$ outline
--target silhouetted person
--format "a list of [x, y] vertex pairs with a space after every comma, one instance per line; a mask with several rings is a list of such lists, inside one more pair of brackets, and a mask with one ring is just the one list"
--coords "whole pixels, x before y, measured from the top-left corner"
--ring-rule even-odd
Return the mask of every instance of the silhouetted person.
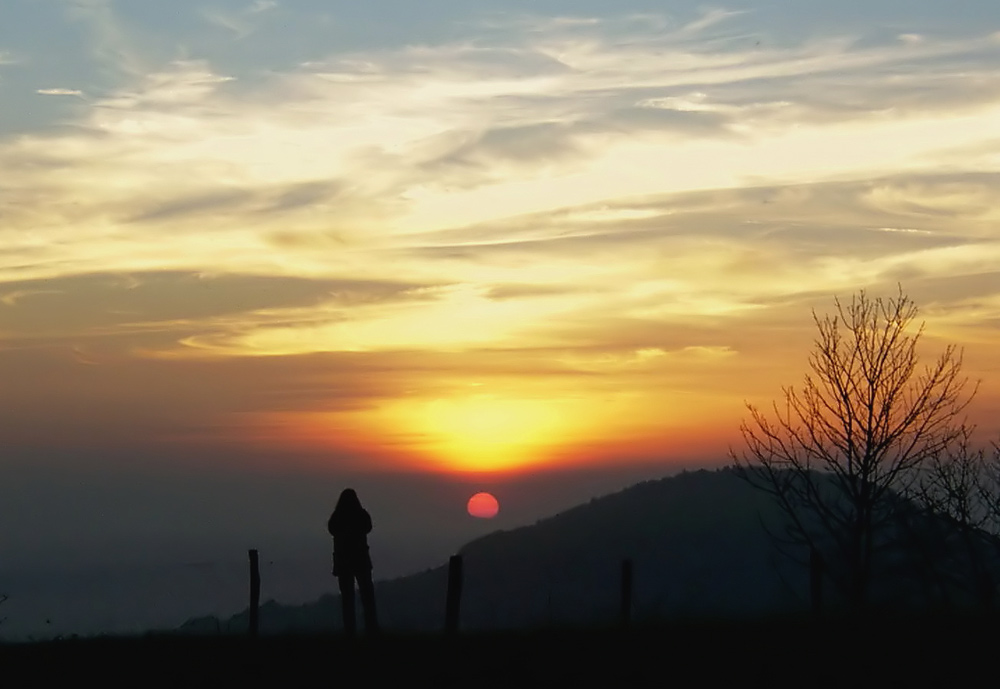
[[371, 562], [367, 537], [372, 529], [372, 521], [370, 515], [362, 506], [355, 491], [351, 489], [344, 489], [328, 522], [328, 530], [334, 539], [333, 562], [333, 573], [337, 578], [341, 595], [343, 619], [345, 632], [348, 636], [354, 636], [356, 632], [354, 586], [357, 582], [365, 618], [365, 633], [374, 634], [378, 630]]

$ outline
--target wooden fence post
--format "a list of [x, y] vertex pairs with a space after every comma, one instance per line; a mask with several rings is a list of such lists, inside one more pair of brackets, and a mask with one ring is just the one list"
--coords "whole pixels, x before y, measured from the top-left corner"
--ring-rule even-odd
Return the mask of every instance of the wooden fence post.
[[255, 548], [248, 551], [249, 556], [250, 570], [250, 596], [249, 619], [249, 635], [253, 638], [257, 638], [259, 628], [260, 577], [258, 552]]
[[620, 617], [621, 625], [626, 628], [630, 625], [632, 606], [633, 576], [633, 566], [631, 558], [624, 558], [621, 563], [620, 596]]
[[461, 555], [450, 556], [448, 572], [448, 582], [446, 606], [446, 616], [445, 633], [450, 636], [457, 634], [459, 622], [463, 572], [462, 559]]
[[816, 548], [810, 548], [809, 566], [810, 580], [810, 590], [811, 610], [814, 615], [819, 616], [822, 612], [823, 597], [822, 590], [824, 568], [824, 564], [822, 556]]

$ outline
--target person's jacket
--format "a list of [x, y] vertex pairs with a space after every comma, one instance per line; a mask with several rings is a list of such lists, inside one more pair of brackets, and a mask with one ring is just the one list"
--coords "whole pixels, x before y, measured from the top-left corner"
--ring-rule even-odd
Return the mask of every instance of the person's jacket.
[[373, 569], [366, 535], [372, 531], [372, 522], [369, 514], [363, 507], [360, 511], [334, 512], [328, 522], [328, 530], [334, 541], [333, 564], [333, 574], [338, 576], [351, 574], [356, 571]]

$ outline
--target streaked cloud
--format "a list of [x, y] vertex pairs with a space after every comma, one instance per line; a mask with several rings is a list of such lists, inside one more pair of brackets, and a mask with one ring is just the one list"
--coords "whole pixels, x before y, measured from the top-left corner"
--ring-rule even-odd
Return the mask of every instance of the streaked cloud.
[[[930, 337], [968, 342], [970, 367], [985, 373], [996, 320], [1000, 162], [1000, 44], [991, 26], [972, 26], [960, 36], [927, 28], [803, 33], [773, 41], [742, 5], [676, 17], [624, 11], [621, 16], [489, 13], [436, 40], [311, 45], [309, 58], [243, 65], [231, 52], [302, 9], [271, 2], [210, 4], [185, 17], [190, 36], [229, 35], [210, 49], [147, 50], [130, 9], [99, 0], [77, 0], [66, 7], [88, 27], [92, 55], [117, 75], [110, 88], [31, 88], [37, 94], [81, 96], [59, 125], [0, 139], [0, 168], [17, 172], [0, 179], [0, 305], [7, 351], [68, 350], [76, 363], [193, 371], [215, 361], [220, 380], [283, 360], [354, 379], [350, 366], [364, 367], [367, 383], [324, 398], [315, 388], [270, 407], [255, 391], [252, 422], [322, 436], [316, 428], [354, 426], [429, 448], [418, 422], [450, 395], [482, 409], [483, 418], [506, 414], [515, 398], [529, 411], [545, 399], [575, 418], [609, 400], [608, 436], [655, 437], [659, 404], [691, 396], [668, 407], [693, 428], [739, 412], [742, 399], [765, 393], [777, 374], [798, 376], [793, 360], [809, 342], [809, 308], [829, 308], [831, 295], [903, 285], [925, 304]], [[227, 397], [204, 427], [250, 430], [247, 411]]]
[[274, 0], [255, 0], [246, 10], [248, 13], [255, 14], [268, 11], [278, 7], [278, 3]]
[[294, 310], [319, 307], [351, 310], [364, 305], [429, 299], [431, 285], [369, 280], [315, 280], [287, 277], [166, 272], [131, 274], [95, 274], [6, 283], [0, 301], [8, 307], [3, 314], [9, 335], [0, 339], [11, 345], [24, 338], [68, 339], [156, 332], [182, 333], [234, 328], [242, 330], [274, 321], [286, 323]]
[[38, 89], [36, 92], [41, 95], [62, 96], [73, 96], [82, 97], [84, 93], [80, 90], [63, 88], [47, 88], [43, 89]]

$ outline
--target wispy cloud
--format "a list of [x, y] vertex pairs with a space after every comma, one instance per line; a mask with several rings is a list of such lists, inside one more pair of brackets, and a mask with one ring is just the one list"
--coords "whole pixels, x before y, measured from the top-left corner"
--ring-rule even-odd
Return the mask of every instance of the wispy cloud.
[[[61, 160], [61, 172], [42, 174], [21, 189], [50, 185], [77, 199], [75, 223], [91, 214], [106, 218], [105, 229], [170, 221], [176, 231], [189, 223], [247, 249], [229, 254], [249, 257], [264, 236], [307, 237], [324, 225], [344, 239], [376, 247], [402, 231], [477, 224], [510, 215], [528, 214], [632, 195], [666, 194], [780, 181], [796, 182], [934, 169], [938, 150], [970, 150], [987, 137], [1000, 136], [984, 84], [995, 78], [993, 39], [855, 48], [850, 40], [810, 42], [784, 49], [752, 50], [720, 44], [698, 49], [653, 36], [603, 38], [598, 23], [562, 24], [550, 34], [536, 33], [521, 42], [485, 47], [462, 43], [338, 57], [275, 76], [264, 84], [241, 84], [202, 61], [177, 62], [95, 103], [83, 135], [26, 140], [4, 148], [6, 159]], [[32, 206], [26, 197], [14, 206], [14, 217], [49, 213], [53, 210]], [[268, 229], [265, 208], [280, 209], [285, 227]], [[51, 219], [54, 234], [71, 227], [57, 212]], [[180, 250], [176, 261], [205, 255], [199, 251]], [[835, 79], [844, 96], [833, 103], [830, 84]], [[705, 15], [706, 27], [731, 15]], [[109, 6], [89, 1], [89, 10], [105, 12]], [[944, 78], [961, 67], [966, 80]], [[75, 95], [71, 90], [46, 90], [46, 94]]]
[[683, 26], [682, 32], [692, 34], [699, 34], [709, 28], [741, 15], [746, 11], [738, 11], [722, 9], [705, 10], [701, 17]]
[[147, 67], [140, 51], [136, 47], [129, 29], [121, 21], [113, 5], [112, 0], [67, 0], [68, 13], [71, 19], [84, 22], [90, 31], [90, 48], [93, 58], [113, 69], [134, 75], [142, 74]]
[[82, 97], [84, 96], [83, 91], [75, 89], [59, 88], [45, 88], [43, 89], [39, 89], [35, 92], [41, 95], [60, 96], [69, 96]]
[[[759, 46], [739, 30], [745, 15], [718, 11], [686, 23], [662, 17], [656, 31], [634, 18], [549, 18], [531, 24], [494, 22], [482, 34], [459, 40], [337, 53], [248, 77], [209, 59], [182, 59], [131, 74], [121, 86], [87, 98], [72, 127], [0, 141], [0, 167], [18, 172], [0, 178], [2, 306], [17, 317], [8, 336], [22, 343], [87, 337], [155, 361], [356, 355], [381, 364], [383, 393], [469, 385], [474, 358], [492, 372], [496, 357], [517, 356], [525, 371], [495, 374], [556, 381], [567, 397], [655, 376], [682, 390], [700, 375], [711, 395], [722, 395], [737, 366], [766, 368], [765, 357], [794, 351], [805, 331], [790, 326], [831, 294], [904, 283], [918, 293], [948, 283], [935, 302], [937, 325], [948, 331], [994, 317], [995, 284], [966, 277], [990, 274], [1000, 257], [996, 192], [1000, 182], [1000, 44], [991, 36], [858, 41], [856, 36], [804, 37], [796, 43]], [[117, 20], [109, 3], [81, 3], [111, 47]], [[259, 3], [233, 11], [237, 35], [275, 8]], [[140, 284], [127, 291], [113, 276], [138, 276]], [[84, 95], [71, 89], [41, 89], [47, 95]], [[222, 275], [213, 285], [190, 277], [207, 273]], [[775, 327], [795, 335], [773, 342]]]
[[279, 6], [277, 2], [273, 0], [256, 0], [245, 10], [251, 14], [256, 14], [269, 11], [278, 7]]
[[238, 39], [246, 38], [255, 32], [259, 28], [262, 17], [279, 7], [278, 3], [270, 0], [254, 0], [256, 1], [239, 9], [227, 9], [211, 6], [205, 7], [200, 10], [201, 16], [209, 23], [235, 34]]
[[252, 25], [247, 21], [245, 17], [235, 13], [225, 12], [217, 9], [207, 8], [202, 10], [202, 16], [210, 23], [227, 30], [235, 34], [241, 38], [248, 36], [252, 31]]

